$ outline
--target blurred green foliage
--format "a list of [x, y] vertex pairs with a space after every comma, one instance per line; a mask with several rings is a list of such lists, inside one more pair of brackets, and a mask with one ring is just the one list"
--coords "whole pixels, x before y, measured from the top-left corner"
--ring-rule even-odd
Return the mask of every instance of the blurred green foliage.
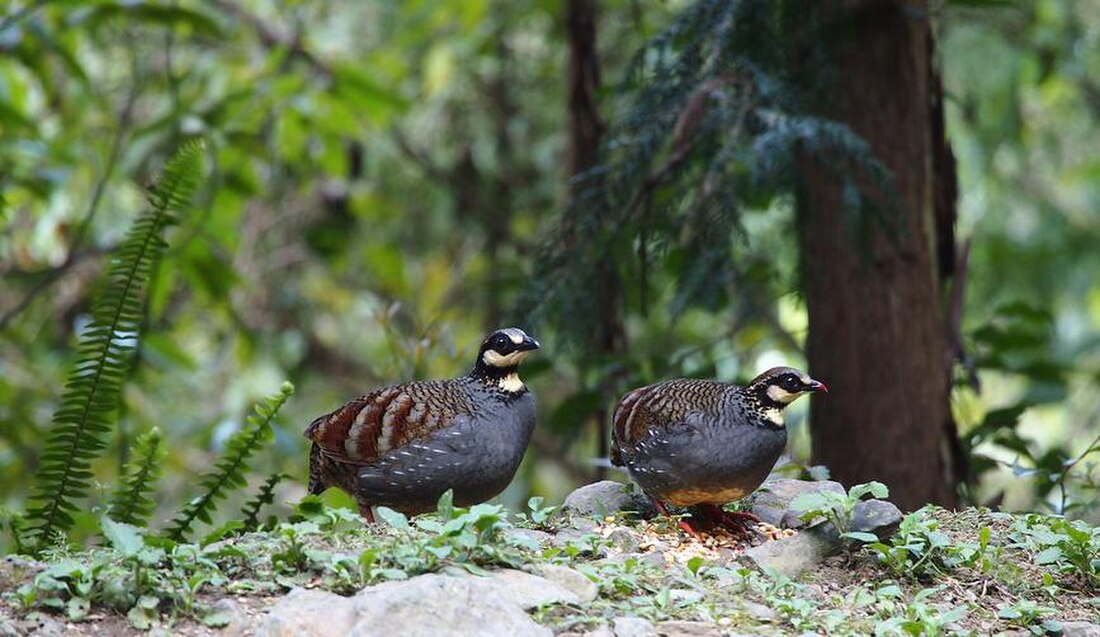
[[[306, 449], [299, 431], [313, 416], [368, 388], [406, 378], [453, 375], [467, 368], [485, 329], [526, 319], [520, 295], [530, 284], [537, 249], [561, 222], [569, 176], [564, 172], [566, 35], [563, 3], [543, 1], [269, 2], [258, 0], [71, 1], [51, 4], [26, 0], [8, 4], [0, 24], [0, 505], [19, 509], [26, 503], [25, 477], [36, 470], [78, 337], [86, 325], [111, 252], [145, 203], [145, 187], [185, 138], [205, 138], [209, 172], [150, 282], [145, 319], [106, 458], [94, 467], [93, 503], [105, 504], [136, 436], [157, 425], [168, 449], [155, 524], [163, 525], [233, 434], [243, 428], [249, 406], [287, 378], [299, 388], [275, 426], [275, 453], [257, 464], [253, 485], [280, 471], [294, 477], [276, 486], [277, 504], [303, 495]], [[978, 482], [970, 495], [981, 502], [1001, 494], [1013, 509], [1080, 502], [1097, 473], [1087, 458], [1070, 467], [1078, 477], [1067, 484], [1064, 459], [1079, 457], [1100, 426], [1100, 158], [1100, 7], [1066, 0], [1019, 3], [946, 3], [933, 11], [948, 102], [948, 126], [960, 173], [960, 237], [973, 237], [962, 326], [971, 369], [960, 367], [954, 406]], [[741, 380], [773, 362], [798, 363], [805, 325], [790, 200], [756, 201], [728, 242], [736, 255], [737, 283], [701, 308], [667, 310], [691, 251], [675, 250], [645, 273], [659, 303], [633, 302], [625, 318], [629, 360], [596, 363], [559, 343], [569, 317], [530, 327], [545, 347], [523, 371], [540, 400], [540, 426], [530, 459], [504, 498], [514, 505], [533, 491], [555, 497], [593, 473], [594, 441], [577, 427], [600, 405], [599, 380], [628, 368], [631, 382], [685, 374]], [[609, 118], [619, 113], [628, 61], [690, 3], [651, 4], [610, 0], [599, 4], [599, 56], [607, 84], [598, 96]], [[803, 406], [793, 408], [794, 452], [807, 454]], [[96, 517], [84, 511], [76, 524], [94, 532]]]

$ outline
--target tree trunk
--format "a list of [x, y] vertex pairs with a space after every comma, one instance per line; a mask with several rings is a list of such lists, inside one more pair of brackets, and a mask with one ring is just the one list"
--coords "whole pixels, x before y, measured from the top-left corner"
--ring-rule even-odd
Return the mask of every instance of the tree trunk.
[[873, 154], [893, 172], [898, 204], [895, 240], [876, 228], [862, 255], [845, 220], [841, 185], [817, 160], [803, 159], [799, 226], [809, 327], [807, 354], [812, 375], [828, 384], [831, 394], [812, 400], [811, 421], [814, 459], [847, 485], [878, 479], [889, 486], [893, 500], [908, 510], [932, 501], [949, 507], [956, 503], [957, 470], [950, 457], [949, 385], [944, 369], [945, 332], [939, 309], [938, 264], [933, 226], [935, 176], [932, 171], [932, 134], [929, 54], [930, 34], [926, 2], [828, 0], [819, 5], [829, 27], [824, 33], [836, 73], [823, 114], [846, 124], [870, 144]]
[[[597, 94], [600, 87], [600, 70], [597, 46], [597, 0], [566, 0], [566, 31], [569, 47], [567, 74], [567, 115], [568, 137], [566, 153], [567, 183], [566, 224], [575, 224], [573, 208], [577, 198], [575, 178], [592, 168], [599, 160], [599, 150], [605, 127], [599, 113]], [[611, 257], [607, 255], [599, 265], [598, 273], [602, 294], [598, 311], [600, 320], [596, 330], [589, 336], [589, 345], [597, 364], [606, 359], [621, 359], [626, 346], [621, 307], [621, 282]], [[603, 378], [600, 383], [601, 405], [594, 414], [597, 455], [604, 458], [609, 455], [607, 424], [609, 417], [605, 406], [614, 402], [613, 379]], [[603, 479], [606, 470], [601, 466], [595, 470], [595, 479]], [[600, 363], [597, 368], [607, 368]]]

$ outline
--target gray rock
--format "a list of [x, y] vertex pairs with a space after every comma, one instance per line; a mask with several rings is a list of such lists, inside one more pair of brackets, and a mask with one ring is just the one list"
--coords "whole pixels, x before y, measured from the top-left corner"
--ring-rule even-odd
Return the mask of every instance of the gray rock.
[[639, 561], [644, 564], [660, 568], [664, 568], [667, 564], [667, 560], [665, 554], [661, 551], [655, 550], [642, 554]]
[[801, 512], [790, 510], [790, 503], [801, 495], [823, 491], [830, 491], [841, 494], [845, 493], [843, 486], [836, 481], [811, 481], [782, 478], [777, 478], [766, 481], [751, 497], [751, 511], [763, 521], [783, 528], [802, 528], [807, 525], [800, 520]]
[[223, 634], [233, 637], [250, 633], [252, 628], [252, 621], [239, 603], [233, 598], [226, 597], [219, 600], [212, 606], [210, 613], [218, 615], [220, 619], [224, 619], [228, 622], [222, 627]]
[[[46, 615], [38, 613], [31, 613], [21, 626], [23, 633], [18, 633], [36, 637], [62, 637], [72, 634], [72, 630], [63, 622]], [[17, 630], [21, 627], [17, 626]]]
[[788, 577], [794, 577], [814, 567], [826, 557], [841, 551], [842, 545], [834, 528], [828, 524], [820, 524], [790, 537], [766, 543], [746, 550], [738, 559], [741, 563], [754, 568], [771, 568]]
[[638, 550], [639, 546], [639, 541], [635, 535], [625, 528], [617, 528], [610, 533], [606, 539], [613, 546], [626, 553], [632, 553]]
[[329, 593], [296, 589], [274, 605], [257, 627], [256, 634], [263, 637], [278, 637], [294, 635], [364, 637], [381, 634], [400, 634], [404, 637], [466, 635], [549, 637], [551, 631], [535, 623], [523, 609], [553, 602], [577, 603], [580, 597], [549, 579], [518, 571], [503, 570], [486, 577], [451, 574], [428, 574], [401, 581], [388, 582], [365, 588], [353, 597], [345, 598]]
[[0, 637], [22, 637], [23, 633], [19, 631], [15, 624], [6, 619], [0, 618]]
[[584, 637], [615, 637], [615, 635], [610, 627], [606, 626], [600, 626], [589, 632], [584, 633]]
[[536, 567], [536, 574], [550, 581], [555, 583], [576, 596], [576, 603], [585, 604], [595, 600], [598, 595], [598, 586], [583, 574], [573, 569], [564, 566], [549, 564], [541, 564]]
[[1100, 637], [1100, 625], [1089, 622], [1079, 621], [1063, 621], [1058, 623], [1060, 623], [1063, 637]]
[[760, 622], [770, 623], [780, 619], [779, 613], [770, 607], [759, 603], [743, 599], [740, 605], [743, 612], [750, 617]]
[[579, 547], [589, 547], [588, 536], [593, 535], [591, 532], [582, 531], [570, 528], [563, 528], [551, 537], [551, 546], [563, 548], [572, 545]]
[[662, 637], [721, 637], [722, 633], [715, 625], [706, 622], [690, 621], [665, 621], [656, 625], [657, 634]]
[[[483, 590], [485, 594], [498, 596], [524, 609], [529, 609], [548, 604], [558, 603], [577, 604], [583, 602], [580, 595], [562, 584], [548, 577], [536, 575], [518, 570], [505, 569], [494, 571], [487, 577], [470, 576], [464, 571], [459, 571], [455, 574], [447, 573], [449, 575], [471, 580], [470, 586], [476, 589]], [[557, 571], [551, 569], [555, 576], [564, 579], [568, 577], [563, 572], [572, 570], [564, 567]], [[571, 571], [593, 587], [595, 586], [579, 573]], [[583, 590], [586, 597], [589, 591]], [[431, 576], [421, 576], [415, 579]]]
[[616, 617], [613, 621], [613, 630], [615, 637], [658, 637], [657, 631], [653, 624], [647, 620], [637, 617]]
[[865, 500], [857, 503], [853, 508], [852, 521], [852, 530], [857, 531], [873, 533], [881, 540], [885, 540], [894, 534], [903, 518], [901, 511], [891, 502], [880, 500]]
[[644, 495], [635, 493], [631, 485], [609, 480], [605, 480], [580, 487], [568, 495], [556, 514], [600, 519], [621, 511], [634, 511], [644, 515], [652, 515], [653, 507]]
[[357, 618], [354, 601], [328, 592], [295, 588], [270, 608], [266, 616], [260, 623], [256, 632], [258, 637], [292, 637], [298, 635], [310, 635], [314, 637], [335, 637], [348, 634], [355, 626]]

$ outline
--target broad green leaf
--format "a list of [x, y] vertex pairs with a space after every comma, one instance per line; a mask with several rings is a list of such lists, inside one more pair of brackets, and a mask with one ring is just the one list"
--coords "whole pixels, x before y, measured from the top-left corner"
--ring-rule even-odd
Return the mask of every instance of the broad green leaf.
[[105, 516], [100, 519], [100, 525], [104, 535], [113, 547], [125, 557], [133, 557], [145, 546], [142, 531], [131, 525], [117, 522]]
[[387, 507], [381, 506], [376, 507], [376, 513], [380, 519], [392, 528], [400, 530], [406, 530], [410, 529], [408, 518], [403, 514]]

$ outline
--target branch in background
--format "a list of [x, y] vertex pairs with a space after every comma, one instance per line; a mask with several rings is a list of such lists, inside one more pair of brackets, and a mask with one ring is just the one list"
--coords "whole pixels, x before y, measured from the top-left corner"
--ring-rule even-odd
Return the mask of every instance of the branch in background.
[[82, 258], [78, 251], [86, 236], [97, 213], [108, 183], [112, 177], [121, 155], [123, 141], [131, 126], [134, 107], [140, 92], [141, 83], [136, 76], [119, 119], [119, 123], [112, 140], [104, 171], [94, 189], [87, 211], [74, 235], [65, 260], [28, 291], [17, 303], [0, 317], [0, 331], [6, 329], [13, 319], [26, 309], [35, 298], [47, 290], [56, 282]]
[[23, 7], [4, 17], [3, 21], [0, 21], [0, 35], [2, 33], [45, 5], [48, 0], [34, 0]]
[[972, 238], [968, 238], [963, 243], [956, 256], [956, 262], [953, 268], [953, 281], [948, 308], [948, 344], [945, 363], [949, 380], [955, 362], [958, 361], [964, 368], [967, 374], [967, 382], [976, 391], [981, 392], [980, 380], [977, 374], [974, 362], [966, 353], [962, 333], [962, 320], [965, 302], [965, 293], [969, 272], [969, 261]]
[[298, 32], [288, 33], [280, 27], [267, 21], [231, 0], [212, 0], [212, 4], [246, 25], [256, 33], [262, 43], [269, 49], [280, 48], [286, 49], [289, 55], [306, 63], [316, 72], [328, 79], [334, 75], [330, 66], [305, 47]]
[[[650, 196], [654, 190], [667, 181], [671, 173], [683, 164], [694, 148], [696, 127], [705, 114], [707, 101], [716, 90], [729, 86], [733, 82], [728, 76], [710, 80], [698, 88], [687, 100], [674, 126], [672, 136], [672, 150], [669, 157], [661, 167], [651, 170], [625, 207], [627, 217]], [[736, 121], [737, 126], [729, 138], [736, 139], [739, 135], [741, 126], [749, 109], [752, 87], [751, 83], [744, 86], [745, 93], [740, 114]], [[705, 180], [703, 184], [708, 191], [712, 186]]]
[[401, 129], [395, 127], [391, 131], [392, 139], [399, 150], [414, 163], [431, 179], [443, 183], [450, 183], [453, 179], [452, 173], [432, 160], [422, 151], [415, 148]]

